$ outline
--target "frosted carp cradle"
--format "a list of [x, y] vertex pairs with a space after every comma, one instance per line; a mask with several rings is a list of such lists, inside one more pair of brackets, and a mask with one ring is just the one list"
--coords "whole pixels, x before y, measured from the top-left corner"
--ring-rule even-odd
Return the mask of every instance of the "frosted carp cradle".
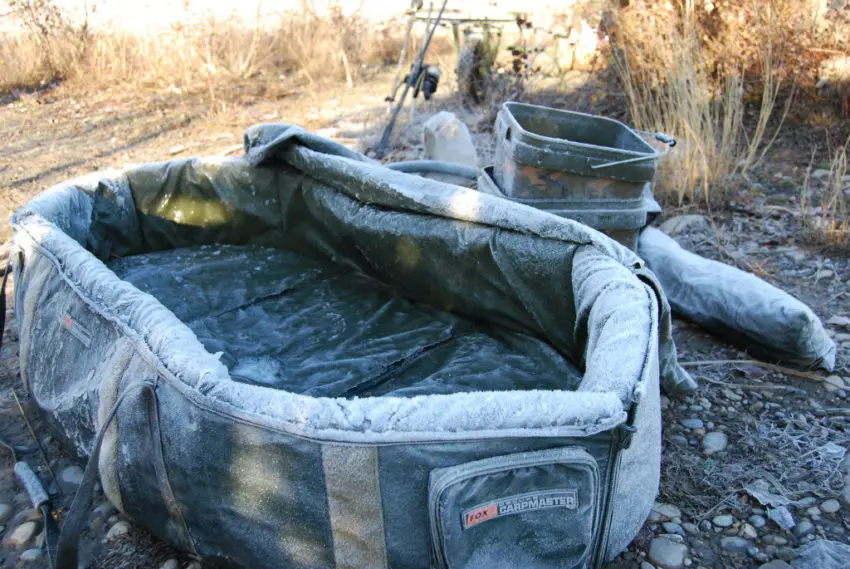
[[668, 388], [692, 388], [692, 381], [676, 362], [668, 306], [654, 278], [634, 254], [592, 229], [521, 204], [384, 168], [345, 148], [290, 125], [253, 126], [245, 135], [245, 158], [195, 158], [148, 164], [67, 182], [40, 195], [15, 214], [13, 260], [22, 381], [58, 432], [91, 461], [108, 498], [126, 515], [176, 547], [222, 566], [259, 568], [598, 567], [626, 547], [647, 517], [658, 488], [660, 455], [659, 377]]

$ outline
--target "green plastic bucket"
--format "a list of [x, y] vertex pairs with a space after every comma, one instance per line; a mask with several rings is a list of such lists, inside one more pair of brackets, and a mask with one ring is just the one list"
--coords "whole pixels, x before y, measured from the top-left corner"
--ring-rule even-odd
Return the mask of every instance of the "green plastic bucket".
[[[641, 197], [644, 185], [653, 179], [658, 159], [667, 152], [659, 152], [634, 130], [619, 121], [599, 116], [514, 102], [504, 104], [497, 117], [495, 126], [497, 142], [494, 163], [494, 178], [500, 189], [509, 197], [519, 198], [597, 201], [637, 200]], [[660, 133], [647, 133], [671, 147], [676, 142]]]
[[653, 205], [658, 206], [652, 198], [648, 183], [643, 187], [641, 198], [602, 202], [589, 200], [537, 199], [506, 196], [493, 178], [494, 170], [492, 165], [479, 170], [478, 183], [478, 191], [534, 207], [562, 217], [571, 219], [594, 228], [632, 250], [636, 250], [640, 230], [646, 226], [654, 212]]

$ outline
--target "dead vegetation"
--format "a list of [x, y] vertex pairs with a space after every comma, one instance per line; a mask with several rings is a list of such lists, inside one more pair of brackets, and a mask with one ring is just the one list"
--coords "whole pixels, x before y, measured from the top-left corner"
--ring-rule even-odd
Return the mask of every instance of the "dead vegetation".
[[847, 48], [837, 37], [848, 37], [847, 15], [837, 10], [819, 13], [818, 3], [793, 0], [770, 0], [762, 3], [743, 0], [717, 0], [713, 2], [637, 0], [615, 13], [612, 59], [627, 100], [632, 122], [640, 129], [667, 132], [681, 141], [674, 158], [662, 163], [656, 191], [676, 204], [693, 203], [722, 206], [733, 191], [749, 186], [748, 172], [761, 163], [788, 115], [797, 119], [828, 110], [834, 115], [839, 113], [843, 103], [832, 96], [835, 86], [827, 90], [818, 64]]
[[[614, 62], [626, 95], [633, 124], [643, 130], [666, 132], [679, 141], [674, 160], [662, 161], [655, 192], [678, 202], [701, 202], [711, 205], [724, 201], [729, 190], [743, 179], [748, 170], [760, 161], [767, 149], [764, 143], [768, 125], [773, 115], [782, 84], [772, 38], [776, 24], [770, 19], [760, 23], [766, 39], [762, 50], [756, 52], [754, 66], [761, 69], [762, 94], [756, 127], [747, 137], [744, 127], [746, 100], [744, 63], [731, 60], [713, 61], [702, 37], [698, 11], [691, 2], [684, 2], [672, 11], [655, 6], [655, 13], [624, 10], [620, 17]], [[651, 28], [660, 22], [666, 27], [661, 30]]]
[[846, 194], [850, 189], [850, 179], [847, 175], [848, 171], [848, 149], [850, 149], [850, 136], [842, 147], [835, 149], [829, 148], [829, 168], [816, 171], [819, 175], [817, 180], [813, 180], [813, 171], [810, 163], [802, 188], [800, 199], [800, 210], [806, 239], [815, 246], [831, 250], [850, 252], [850, 219]]
[[191, 21], [162, 30], [141, 33], [97, 31], [90, 29], [85, 18], [82, 24], [75, 24], [50, 0], [8, 0], [24, 33], [6, 35], [0, 41], [0, 92], [37, 89], [58, 81], [64, 81], [81, 90], [95, 90], [113, 86], [123, 86], [159, 92], [191, 93], [208, 92], [213, 99], [227, 96], [228, 88], [238, 82], [279, 83], [293, 77], [311, 83], [362, 79], [375, 67], [394, 62], [402, 42], [401, 23], [392, 21], [378, 28], [368, 24], [358, 12], [346, 14], [338, 6], [325, 13], [318, 13], [309, 2], [303, 2], [299, 10], [282, 14], [278, 28], [265, 27], [258, 12], [255, 22], [245, 22], [237, 18]]

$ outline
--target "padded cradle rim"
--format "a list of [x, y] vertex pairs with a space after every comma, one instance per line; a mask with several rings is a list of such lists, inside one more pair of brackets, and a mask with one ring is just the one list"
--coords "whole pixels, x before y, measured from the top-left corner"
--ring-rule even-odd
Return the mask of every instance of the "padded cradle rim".
[[[402, 398], [387, 397], [346, 400], [307, 397], [268, 388], [232, 382], [225, 367], [203, 347], [191, 331], [155, 299], [120, 279], [78, 243], [79, 234], [87, 231], [67, 214], [74, 208], [85, 211], [93, 183], [99, 179], [96, 173], [76, 182], [65, 183], [41, 195], [14, 215], [13, 226], [25, 242], [49, 259], [65, 281], [88, 306], [121, 329], [134, 343], [137, 351], [157, 368], [160, 374], [196, 404], [235, 418], [299, 436], [331, 441], [383, 443], [516, 436], [585, 436], [608, 430], [625, 420], [623, 404], [616, 394], [608, 392], [482, 392]], [[641, 397], [651, 366], [646, 363], [659, 354], [659, 330], [669, 323], [666, 304], [649, 275], [640, 275], [641, 263], [638, 258], [588, 229], [539, 211], [463, 189], [396, 172], [340, 154], [330, 156], [307, 144], [287, 149], [278, 147], [275, 155], [286, 154], [291, 164], [309, 164], [324, 174], [372, 179], [373, 184], [352, 193], [334, 183], [335, 189], [370, 204], [380, 204], [382, 199], [405, 199], [405, 208], [559, 240], [578, 242], [630, 267], [641, 279], [650, 304], [650, 319], [641, 377], [636, 379], [633, 401]], [[486, 205], [482, 215], [465, 220], [463, 207], [471, 195]], [[293, 127], [286, 127], [283, 139], [313, 142], [319, 138]], [[43, 211], [67, 225], [77, 241], [42, 216]], [[126, 174], [114, 172], [99, 176], [126, 183]], [[132, 307], [130, 314], [111, 311], [114, 306]], [[220, 165], [232, 160], [208, 159]]]
[[[23, 244], [47, 258], [71, 289], [90, 309], [118, 327], [131, 341], [140, 355], [158, 370], [159, 375], [196, 405], [237, 420], [309, 439], [334, 442], [394, 443], [507, 437], [588, 436], [609, 430], [625, 421], [626, 413], [618, 397], [614, 393], [536, 391], [480, 392], [411, 397], [376, 397], [352, 399], [315, 398], [232, 381], [225, 366], [202, 346], [190, 329], [156, 299], [120, 279], [101, 262], [52, 224], [39, 217], [33, 216], [19, 222], [15, 228]], [[110, 306], [134, 306], [131, 316], [122, 315], [106, 308]]]

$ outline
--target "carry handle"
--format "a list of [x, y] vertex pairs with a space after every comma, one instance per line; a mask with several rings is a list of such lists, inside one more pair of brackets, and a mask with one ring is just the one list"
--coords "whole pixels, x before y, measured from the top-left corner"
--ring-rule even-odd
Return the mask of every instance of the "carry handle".
[[38, 509], [49, 502], [49, 497], [37, 476], [26, 462], [17, 462], [14, 466], [14, 472], [30, 498], [33, 508]]
[[635, 130], [635, 132], [652, 137], [665, 145], [664, 150], [653, 154], [637, 157], [629, 159], [594, 165], [591, 163], [590, 168], [594, 170], [625, 164], [660, 158], [668, 154], [670, 149], [676, 145], [676, 140], [668, 135], [660, 132], [653, 133], [639, 130]]

